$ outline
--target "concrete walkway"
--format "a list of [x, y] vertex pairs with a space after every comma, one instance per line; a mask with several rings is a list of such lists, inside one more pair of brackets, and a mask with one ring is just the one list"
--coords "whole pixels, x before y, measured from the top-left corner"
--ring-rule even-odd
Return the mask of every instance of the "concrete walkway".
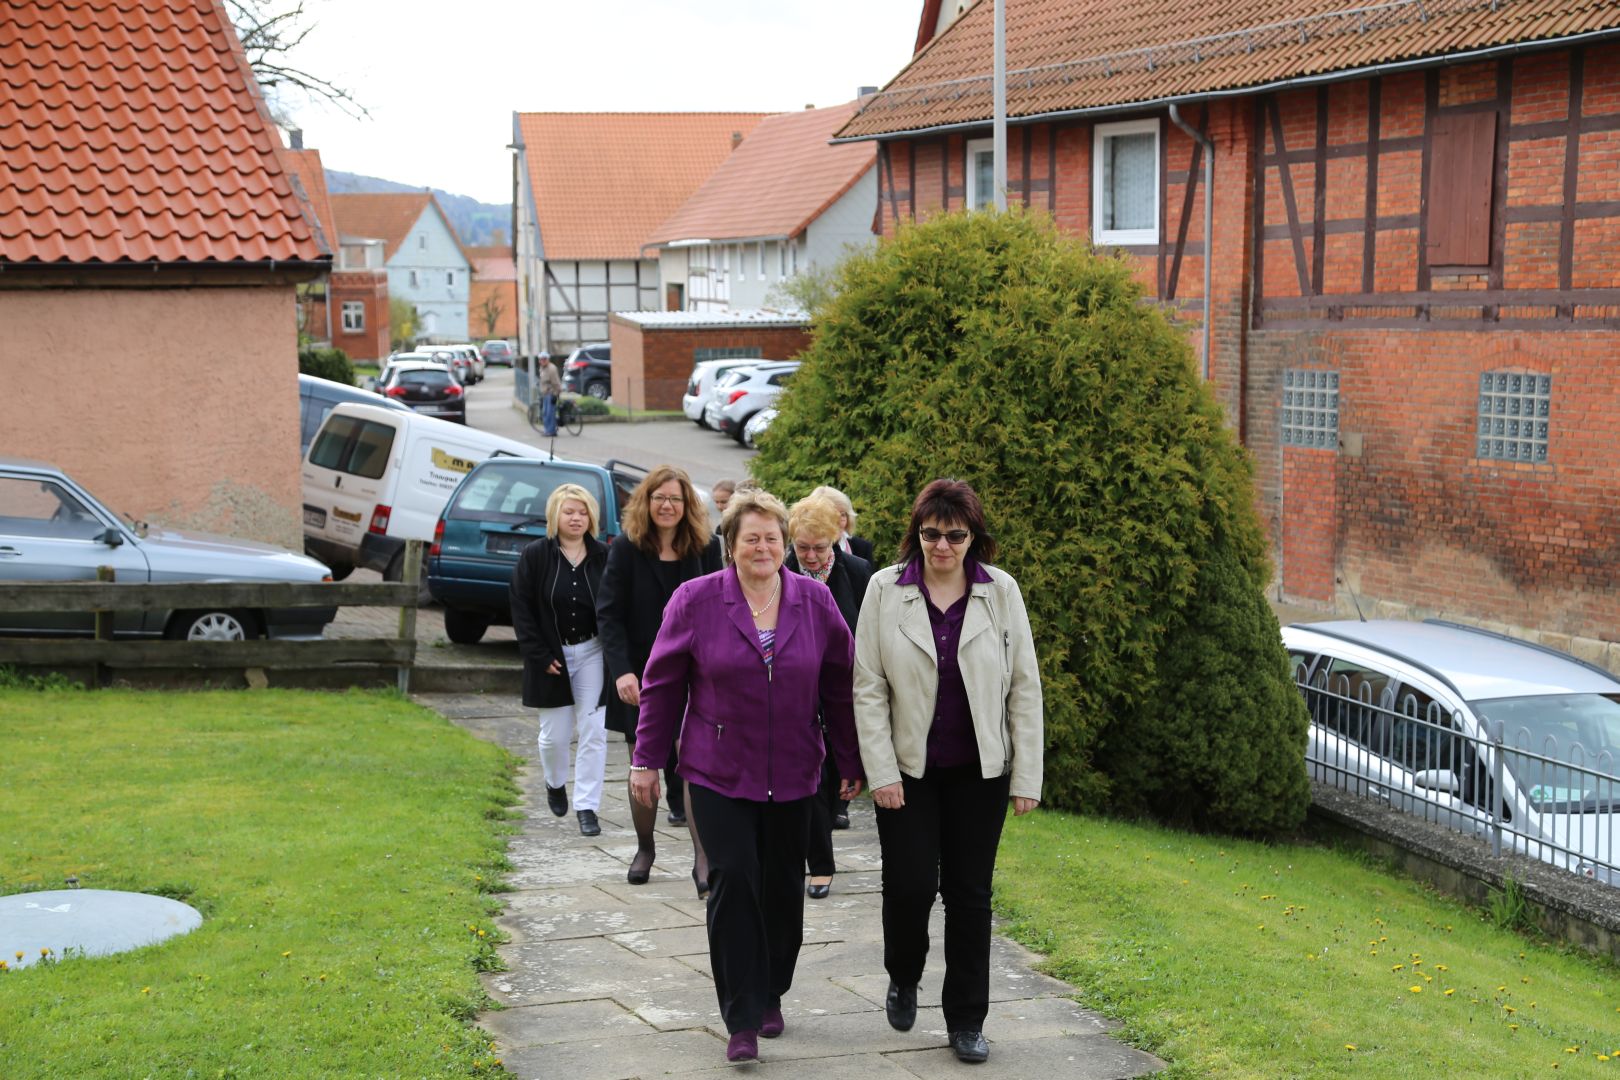
[[[511, 844], [507, 913], [497, 921], [512, 939], [500, 952], [509, 970], [484, 977], [489, 995], [506, 1007], [483, 1015], [507, 1069], [519, 1077], [606, 1080], [678, 1075], [696, 1078], [731, 1073], [708, 964], [703, 907], [693, 887], [691, 849], [685, 830], [659, 822], [658, 859], [648, 886], [629, 886], [624, 873], [636, 849], [622, 782], [628, 762], [623, 740], [610, 734], [609, 783], [599, 815], [603, 833], [592, 840], [580, 836], [574, 814], [555, 818], [547, 811], [536, 755], [536, 718], [509, 695], [422, 695], [416, 699], [481, 737], [502, 744], [530, 762], [521, 775], [524, 819]], [[993, 1048], [988, 1064], [964, 1067], [949, 1051], [939, 1009], [942, 915], [936, 904], [931, 965], [921, 984], [918, 1022], [909, 1034], [891, 1030], [884, 1019], [878, 843], [868, 799], [852, 805], [852, 829], [834, 834], [839, 872], [828, 900], [805, 900], [805, 938], [792, 991], [783, 1001], [787, 1032], [776, 1040], [761, 1040], [761, 1061], [747, 1070], [753, 1075], [841, 1080], [930, 1077], [959, 1069], [980, 1080], [1057, 1076], [1079, 1080], [1118, 1080], [1152, 1073], [1163, 1064], [1111, 1037], [1109, 1022], [1073, 1003], [1068, 985], [1035, 972], [1036, 956], [998, 936], [992, 950], [991, 1007], [985, 1030]]]

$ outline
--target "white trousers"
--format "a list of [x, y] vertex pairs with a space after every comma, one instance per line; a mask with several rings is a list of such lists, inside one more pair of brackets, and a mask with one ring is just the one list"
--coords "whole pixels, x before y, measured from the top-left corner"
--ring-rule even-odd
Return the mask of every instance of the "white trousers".
[[606, 754], [605, 707], [598, 705], [605, 677], [602, 646], [599, 637], [576, 645], [563, 645], [564, 660], [569, 676], [574, 705], [539, 709], [539, 753], [546, 785], [553, 788], [566, 786], [569, 772], [570, 745], [577, 735], [578, 743], [575, 766], [573, 806], [577, 810], [599, 810], [603, 784]]

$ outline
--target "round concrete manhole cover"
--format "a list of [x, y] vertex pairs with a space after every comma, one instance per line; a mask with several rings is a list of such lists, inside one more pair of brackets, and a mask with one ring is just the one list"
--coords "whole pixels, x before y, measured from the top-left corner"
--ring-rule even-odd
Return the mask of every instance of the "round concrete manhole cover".
[[200, 913], [189, 905], [165, 897], [122, 891], [79, 889], [24, 893], [0, 897], [0, 958], [12, 966], [27, 966], [41, 960], [47, 948], [52, 959], [70, 955], [96, 956], [128, 951], [192, 931], [203, 922]]

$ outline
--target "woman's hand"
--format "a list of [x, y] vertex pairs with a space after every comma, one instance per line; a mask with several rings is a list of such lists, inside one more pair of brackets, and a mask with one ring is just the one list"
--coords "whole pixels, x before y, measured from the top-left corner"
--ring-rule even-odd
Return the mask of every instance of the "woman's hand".
[[550, 675], [560, 675], [562, 671], [560, 660], [553, 659], [546, 669], [546, 673]]
[[839, 793], [839, 798], [844, 801], [852, 800], [858, 796], [864, 787], [862, 779], [841, 779]]
[[874, 803], [879, 807], [885, 809], [899, 809], [904, 807], [903, 783], [895, 782], [884, 786], [873, 788], [871, 792]]
[[628, 673], [616, 679], [615, 686], [620, 701], [631, 706], [639, 706], [639, 679], [634, 673]]
[[1011, 800], [1015, 817], [1024, 815], [1035, 809], [1038, 804], [1038, 800], [1031, 798], [1014, 796]]
[[[658, 774], [656, 769], [637, 769], [630, 772], [630, 784], [633, 796], [643, 807], [656, 808], [661, 795]], [[625, 677], [634, 680], [634, 675]]]

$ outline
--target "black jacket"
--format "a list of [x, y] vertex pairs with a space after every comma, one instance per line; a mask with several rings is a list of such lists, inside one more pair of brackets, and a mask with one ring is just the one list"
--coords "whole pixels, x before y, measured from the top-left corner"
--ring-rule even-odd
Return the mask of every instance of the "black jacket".
[[[826, 583], [840, 612], [853, 636], [856, 629], [859, 614], [872, 572], [872, 566], [868, 560], [839, 551], [834, 556], [833, 568]], [[798, 573], [802, 572], [794, 552], [790, 550], [784, 562], [790, 572]]]
[[[511, 587], [511, 606], [513, 625], [524, 664], [522, 704], [534, 708], [554, 708], [574, 704], [560, 634], [550, 600], [556, 577], [565, 561], [554, 538], [544, 537], [528, 544], [514, 570]], [[609, 547], [587, 534], [585, 567], [587, 584], [592, 596], [599, 598]], [[563, 667], [560, 674], [549, 674], [546, 670], [555, 659]], [[607, 701], [607, 689], [605, 685], [600, 703]]]
[[868, 565], [868, 574], [875, 565], [874, 549], [871, 541], [862, 537], [849, 536], [850, 552], [865, 561]]
[[[657, 571], [657, 557], [647, 555], [623, 536], [609, 547], [606, 569], [597, 596], [597, 617], [607, 665], [607, 729], [623, 733], [634, 733], [639, 711], [619, 700], [615, 686], [617, 679], [628, 673], [641, 677], [663, 619], [664, 608], [673, 592], [666, 591]], [[722, 569], [719, 538], [714, 535], [700, 556], [680, 560], [679, 580], [683, 582]]]

